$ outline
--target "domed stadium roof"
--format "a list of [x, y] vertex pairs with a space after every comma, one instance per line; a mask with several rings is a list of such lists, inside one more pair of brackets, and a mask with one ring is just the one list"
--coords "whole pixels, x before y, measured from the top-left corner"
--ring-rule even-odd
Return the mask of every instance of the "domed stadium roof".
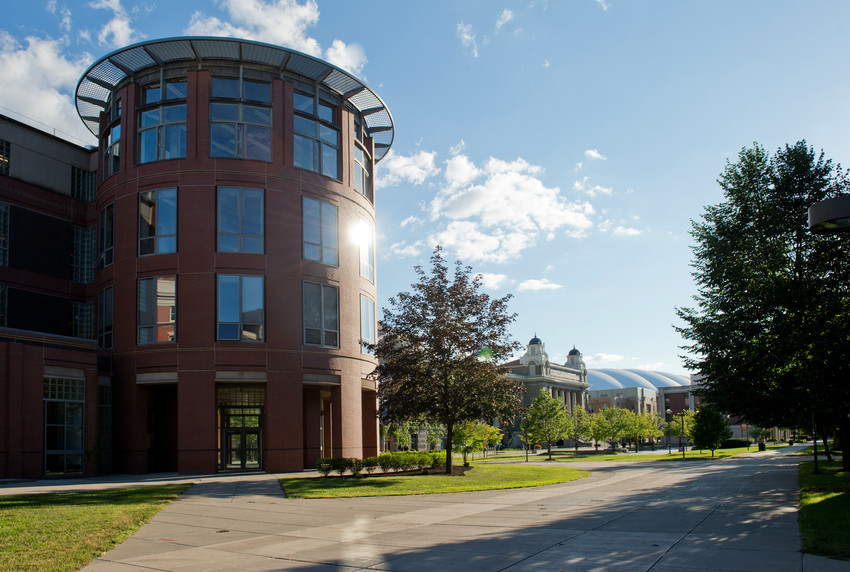
[[604, 368], [600, 369], [587, 369], [587, 382], [591, 385], [590, 390], [618, 389], [632, 387], [641, 387], [655, 391], [662, 387], [677, 387], [690, 385], [690, 380], [687, 376], [661, 372], [636, 369], [615, 369]]

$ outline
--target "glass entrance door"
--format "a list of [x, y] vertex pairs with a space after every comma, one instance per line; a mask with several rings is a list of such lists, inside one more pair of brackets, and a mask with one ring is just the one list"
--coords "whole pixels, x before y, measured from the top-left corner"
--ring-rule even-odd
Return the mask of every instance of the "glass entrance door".
[[263, 469], [262, 454], [263, 443], [262, 422], [262, 407], [221, 407], [222, 414], [220, 467], [222, 470], [245, 469]]

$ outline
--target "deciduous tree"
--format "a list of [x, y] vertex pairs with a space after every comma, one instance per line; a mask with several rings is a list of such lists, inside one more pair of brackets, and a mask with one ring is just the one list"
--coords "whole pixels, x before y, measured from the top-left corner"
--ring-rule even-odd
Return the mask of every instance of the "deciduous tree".
[[531, 433], [539, 440], [547, 442], [549, 460], [552, 460], [552, 441], [557, 441], [564, 438], [569, 430], [569, 422], [566, 410], [561, 402], [552, 397], [547, 390], [541, 389], [540, 393], [535, 399], [524, 416]]
[[446, 472], [451, 474], [454, 431], [457, 424], [468, 420], [489, 419], [511, 419], [518, 413], [523, 391], [522, 383], [506, 377], [507, 370], [497, 365], [507, 360], [520, 346], [509, 336], [508, 327], [516, 317], [508, 311], [509, 296], [493, 299], [481, 292], [481, 275], [472, 275], [472, 269], [456, 262], [453, 274], [437, 246], [432, 256], [430, 274], [418, 265], [415, 270], [419, 278], [410, 292], [403, 292], [391, 298], [383, 313], [382, 334], [376, 344], [366, 344], [381, 362], [371, 376], [378, 380], [379, 414], [385, 422], [421, 418], [444, 424], [446, 433]]
[[714, 452], [724, 440], [730, 437], [731, 433], [727, 416], [711, 405], [703, 404], [699, 409], [694, 416], [693, 431], [693, 446], [699, 449], [709, 449], [714, 457]]

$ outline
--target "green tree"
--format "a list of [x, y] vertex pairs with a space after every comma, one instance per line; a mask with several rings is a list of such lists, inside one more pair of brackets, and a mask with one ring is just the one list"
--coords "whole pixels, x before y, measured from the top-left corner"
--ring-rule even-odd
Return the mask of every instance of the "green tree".
[[371, 375], [379, 382], [380, 417], [386, 422], [425, 418], [444, 426], [446, 433], [446, 472], [451, 475], [454, 432], [455, 426], [467, 420], [488, 419], [510, 419], [518, 413], [523, 391], [522, 383], [506, 377], [507, 369], [498, 366], [520, 347], [510, 336], [507, 328], [517, 316], [508, 312], [509, 296], [493, 300], [481, 291], [481, 275], [472, 276], [472, 269], [456, 262], [453, 276], [438, 246], [432, 255], [430, 274], [418, 265], [415, 270], [420, 279], [412, 285], [412, 292], [403, 292], [389, 299], [390, 306], [383, 311], [382, 335], [376, 344], [365, 344], [381, 362]]
[[605, 408], [600, 414], [604, 420], [601, 425], [604, 433], [603, 440], [609, 441], [613, 449], [618, 440], [625, 437], [625, 433], [630, 420], [629, 411], [618, 407]]
[[[721, 204], [707, 207], [701, 221], [693, 223], [694, 252], [693, 275], [699, 290], [693, 307], [676, 309], [684, 325], [676, 328], [687, 342], [686, 366], [704, 375], [702, 395], [721, 410], [763, 427], [810, 425], [813, 415], [820, 428], [840, 427], [842, 434], [850, 435], [850, 384], [845, 382], [850, 375], [850, 241], [838, 235], [815, 235], [807, 230], [807, 210], [813, 203], [848, 192], [848, 174], [802, 141], [778, 150], [772, 158], [759, 144], [741, 151], [736, 162], [728, 162], [718, 181], [725, 197]], [[844, 468], [850, 471], [850, 461], [845, 455]]]
[[604, 415], [600, 412], [589, 414], [589, 436], [594, 442], [594, 446], [598, 452], [599, 441], [605, 441], [609, 433], [608, 422]]
[[711, 450], [713, 458], [715, 451], [723, 441], [731, 436], [731, 432], [727, 416], [711, 405], [703, 404], [699, 409], [694, 416], [692, 434], [694, 447], [701, 449], [707, 449]]
[[499, 441], [502, 436], [502, 432], [497, 428], [478, 420], [468, 420], [458, 424], [455, 428], [453, 450], [462, 454], [464, 465], [468, 460], [468, 456], [477, 452], [483, 451], [486, 446]]
[[574, 449], [577, 454], [579, 441], [589, 438], [591, 433], [591, 417], [581, 407], [577, 407], [568, 413], [568, 423], [567, 432], [565, 436], [566, 439], [572, 439], [574, 442]]
[[566, 410], [561, 402], [552, 397], [546, 389], [541, 389], [540, 393], [535, 399], [525, 416], [530, 433], [541, 441], [547, 442], [549, 460], [552, 460], [552, 441], [557, 441], [564, 438], [570, 428]]
[[695, 412], [691, 410], [684, 410], [684, 434], [682, 424], [683, 422], [682, 415], [674, 413], [666, 423], [667, 423], [666, 433], [673, 437], [685, 438], [692, 441], [692, 432]]
[[654, 438], [663, 434], [659, 426], [659, 421], [658, 417], [649, 413], [637, 413], [630, 411], [626, 411], [624, 415], [625, 424], [622, 433], [623, 437], [633, 440], [635, 447], [635, 452], [638, 452], [639, 445], [642, 440]]

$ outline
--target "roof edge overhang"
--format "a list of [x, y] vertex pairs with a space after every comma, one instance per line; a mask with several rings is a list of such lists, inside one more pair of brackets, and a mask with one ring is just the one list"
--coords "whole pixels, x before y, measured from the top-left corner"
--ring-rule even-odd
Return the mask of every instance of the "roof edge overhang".
[[91, 133], [98, 137], [100, 112], [107, 109], [110, 95], [121, 83], [146, 69], [181, 62], [197, 61], [200, 67], [206, 60], [229, 61], [263, 65], [278, 69], [281, 76], [294, 75], [320, 85], [350, 104], [361, 113], [367, 134], [374, 139], [374, 158], [376, 163], [382, 159], [388, 151], [394, 139], [394, 126], [390, 111], [381, 98], [362, 81], [350, 73], [319, 58], [284, 47], [252, 40], [226, 37], [186, 36], [143, 41], [114, 51], [100, 58], [87, 69], [78, 82], [75, 91], [75, 103], [78, 114]]

